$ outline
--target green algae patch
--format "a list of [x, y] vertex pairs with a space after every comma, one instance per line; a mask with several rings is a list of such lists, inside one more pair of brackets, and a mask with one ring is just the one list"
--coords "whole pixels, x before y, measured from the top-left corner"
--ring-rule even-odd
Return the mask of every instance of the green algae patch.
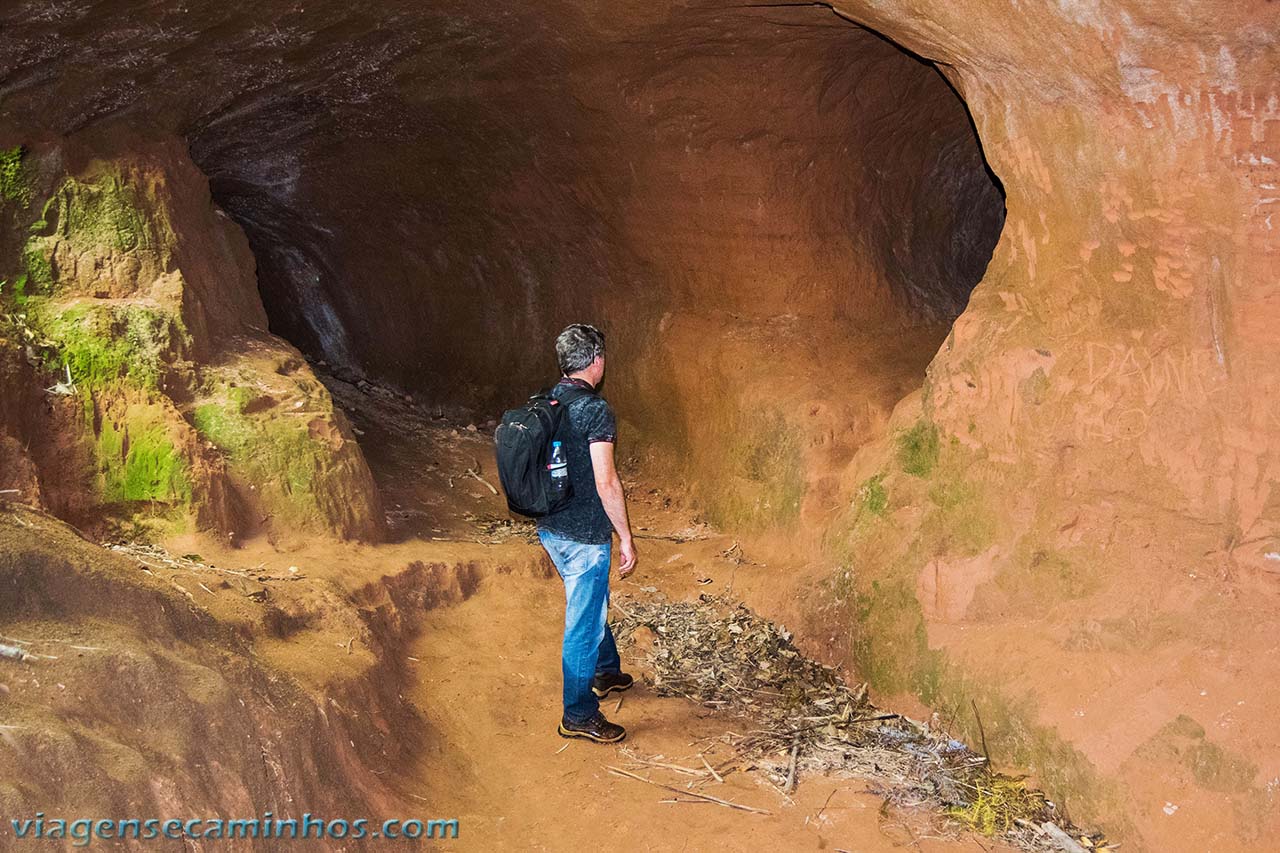
[[994, 540], [996, 531], [996, 516], [987, 503], [984, 492], [976, 483], [962, 478], [962, 473], [948, 471], [950, 479], [937, 479], [928, 490], [929, 507], [921, 525], [921, 535], [933, 544], [933, 552], [937, 554], [954, 553], [970, 556], [980, 553]]
[[187, 347], [187, 336], [179, 321], [167, 312], [140, 304], [105, 304], [85, 303], [62, 306], [44, 303], [31, 311], [31, 325], [45, 335], [52, 345], [45, 355], [46, 366], [55, 372], [69, 367], [72, 381], [80, 391], [91, 393], [120, 385], [151, 390], [160, 389]]
[[888, 506], [888, 495], [884, 485], [884, 474], [877, 474], [864, 481], [858, 489], [857, 498], [861, 505], [862, 510], [874, 516], [882, 516], [886, 513]]
[[109, 173], [89, 182], [69, 178], [45, 204], [41, 219], [56, 224], [57, 235], [85, 249], [104, 248], [125, 252], [152, 247], [156, 241], [156, 235], [143, 209], [137, 190], [118, 173]]
[[26, 150], [22, 145], [0, 151], [0, 200], [24, 209], [30, 204], [32, 195], [24, 161]]
[[193, 424], [199, 433], [221, 449], [229, 453], [243, 453], [253, 440], [255, 432], [247, 418], [243, 417], [237, 409], [234, 413], [228, 403], [220, 403], [199, 404], [193, 411], [192, 418]]
[[22, 250], [22, 266], [29, 279], [28, 293], [52, 295], [59, 290], [71, 290], [91, 294], [127, 295], [143, 283], [149, 282], [166, 269], [166, 248], [173, 240], [163, 213], [145, 193], [131, 184], [121, 172], [108, 172], [88, 181], [69, 177], [44, 202], [38, 219], [27, 229], [29, 236]]
[[74, 192], [64, 187], [64, 204], [59, 217], [64, 235], [73, 239], [111, 247], [121, 251], [129, 251], [149, 246], [155, 241], [148, 222], [139, 207], [136, 192], [117, 175], [109, 175], [92, 184], [80, 184]]
[[27, 243], [23, 251], [23, 277], [27, 285], [26, 290], [32, 295], [47, 295], [52, 291], [55, 280], [51, 251], [43, 240], [33, 239]]
[[226, 387], [191, 410], [191, 420], [198, 433], [219, 448], [227, 457], [231, 472], [242, 481], [254, 485], [259, 497], [270, 505], [270, 510], [288, 521], [304, 524], [318, 517], [318, 481], [332, 465], [333, 450], [324, 440], [312, 436], [309, 418], [268, 411], [256, 411], [252, 404], [260, 397], [245, 387]]
[[903, 471], [917, 477], [928, 477], [937, 463], [939, 455], [939, 435], [937, 427], [929, 421], [921, 420], [912, 427], [898, 434], [895, 440], [898, 461]]
[[12, 282], [5, 280], [0, 282], [0, 302], [6, 302], [12, 307], [20, 309], [25, 307], [28, 300], [27, 292], [28, 275], [23, 273], [15, 277]]
[[107, 503], [149, 502], [186, 503], [191, 501], [192, 491], [188, 462], [170, 438], [169, 429], [162, 407], [155, 404], [129, 404], [118, 421], [110, 416], [103, 416], [96, 438], [96, 454], [100, 467], [102, 498]]
[[83, 413], [83, 437], [95, 462], [99, 496], [104, 505], [117, 506], [140, 503], [185, 506], [191, 502], [193, 489], [190, 463], [173, 430], [182, 420], [161, 392], [175, 372], [174, 367], [187, 343], [180, 323], [161, 309], [139, 304], [86, 302], [58, 303], [42, 297], [28, 299], [26, 321], [38, 344], [37, 350], [49, 377], [76, 398]]
[[803, 451], [792, 428], [780, 412], [772, 411], [750, 420], [740, 420], [727, 431], [733, 437], [724, 444], [721, 459], [716, 468], [727, 473], [723, 481], [707, 489], [708, 514], [713, 522], [721, 526], [778, 525], [794, 521], [798, 516], [807, 487]]
[[851, 600], [853, 611], [852, 656], [861, 677], [874, 689], [889, 694], [910, 692], [928, 702], [937, 695], [936, 675], [940, 668], [939, 653], [929, 649], [924, 615], [915, 595], [914, 584], [903, 577], [872, 581], [866, 588], [854, 592]]

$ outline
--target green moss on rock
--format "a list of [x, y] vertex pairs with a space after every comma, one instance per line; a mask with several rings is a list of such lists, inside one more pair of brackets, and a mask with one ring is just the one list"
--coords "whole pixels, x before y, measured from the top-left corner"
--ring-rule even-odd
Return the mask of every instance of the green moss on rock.
[[225, 453], [236, 476], [256, 487], [260, 498], [270, 504], [270, 509], [289, 521], [305, 523], [314, 519], [318, 511], [318, 479], [332, 466], [333, 450], [322, 440], [312, 436], [308, 419], [285, 416], [277, 413], [249, 413], [250, 404], [257, 396], [245, 387], [227, 387], [207, 401], [195, 407], [192, 413], [192, 422], [199, 433]]
[[[163, 248], [158, 236], [166, 226], [162, 214], [149, 212], [147, 199], [120, 174], [112, 172], [88, 181], [69, 178], [43, 203], [40, 216], [27, 230], [30, 236], [23, 249], [23, 267], [30, 279], [29, 293], [53, 294], [56, 286], [64, 284], [70, 270], [84, 288], [101, 286], [107, 280], [119, 290], [130, 289], [148, 261], [158, 261], [157, 252]], [[112, 259], [129, 255], [136, 264], [123, 278], [113, 277], [112, 271], [117, 269]], [[145, 275], [155, 275], [161, 269], [153, 264]]]
[[103, 419], [97, 435], [96, 448], [102, 482], [102, 497], [106, 503], [139, 502], [189, 503], [192, 495], [189, 467], [186, 459], [169, 437], [169, 431], [159, 407], [154, 405], [129, 405], [120, 423], [109, 417]]
[[42, 297], [27, 299], [29, 326], [46, 341], [42, 354], [46, 369], [60, 382], [67, 370], [83, 411], [84, 437], [96, 459], [101, 501], [109, 505], [141, 502], [186, 505], [192, 500], [192, 480], [188, 458], [174, 440], [172, 429], [181, 419], [160, 391], [185, 347], [185, 334], [176, 318], [159, 308], [137, 304], [86, 302], [65, 304]]
[[889, 694], [909, 692], [919, 695], [926, 703], [935, 697], [937, 689], [936, 678], [939, 668], [938, 653], [929, 650], [923, 613], [915, 596], [914, 585], [907, 577], [871, 581], [869, 586], [853, 594], [854, 618], [853, 622], [852, 655], [861, 676], [875, 689]]
[[55, 349], [46, 356], [50, 367], [56, 369], [69, 365], [73, 382], [82, 390], [90, 393], [120, 383], [139, 388], [157, 389], [175, 361], [186, 348], [186, 335], [179, 321], [167, 312], [138, 304], [106, 304], [86, 303], [61, 306], [45, 303], [32, 312], [33, 324], [53, 342]]
[[[72, 179], [66, 182], [52, 200], [57, 205], [57, 218], [62, 236], [82, 245], [109, 247], [121, 251], [130, 251], [151, 245], [154, 238], [149, 222], [140, 208], [137, 192], [118, 174], [107, 174], [92, 182], [86, 183]], [[44, 218], [50, 218], [47, 205]]]
[[23, 252], [23, 265], [28, 286], [26, 291], [30, 294], [49, 294], [52, 290], [55, 278], [52, 262], [52, 257], [48, 249], [41, 241], [34, 239], [28, 242]]
[[25, 307], [28, 300], [26, 291], [28, 280], [27, 274], [23, 273], [15, 277], [12, 282], [6, 281], [0, 282], [0, 297], [14, 307], [19, 308]]
[[720, 467], [729, 474], [727, 478], [706, 488], [708, 513], [714, 522], [723, 526], [734, 526], [788, 523], [798, 516], [807, 486], [803, 453], [794, 431], [780, 412], [772, 411], [734, 425], [728, 432], [735, 438], [725, 443]]
[[929, 421], [921, 420], [911, 428], [900, 433], [896, 439], [898, 460], [904, 472], [919, 477], [928, 477], [938, 460], [939, 450], [939, 437], [937, 427]]
[[17, 146], [12, 148], [0, 150], [0, 200], [25, 208], [31, 202], [31, 192], [23, 160], [26, 153], [24, 146]]
[[983, 493], [978, 485], [962, 478], [959, 471], [949, 471], [947, 479], [940, 478], [930, 486], [928, 497], [931, 504], [921, 525], [921, 533], [935, 544], [934, 553], [958, 553], [971, 557], [984, 550], [995, 538], [996, 518], [988, 506]]
[[887, 510], [888, 504], [888, 496], [883, 482], [884, 474], [877, 474], [863, 482], [858, 491], [858, 496], [862, 509], [874, 516], [883, 516]]

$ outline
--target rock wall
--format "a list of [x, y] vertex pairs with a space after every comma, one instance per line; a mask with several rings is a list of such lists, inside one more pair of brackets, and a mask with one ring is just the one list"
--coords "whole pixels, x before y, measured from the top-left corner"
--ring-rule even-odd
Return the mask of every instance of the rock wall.
[[989, 270], [931, 366], [921, 394], [904, 401], [893, 417], [897, 438], [867, 449], [854, 462], [844, 492], [860, 496], [827, 541], [843, 567], [819, 584], [828, 594], [810, 613], [815, 637], [829, 638], [836, 657], [851, 656], [883, 691], [913, 693], [976, 730], [968, 702], [976, 698], [993, 748], [1002, 760], [1039, 769], [1053, 788], [1129, 830], [1131, 842], [1152, 850], [1266, 849], [1280, 830], [1275, 799], [1280, 750], [1268, 724], [1278, 673], [1267, 626], [1274, 625], [1280, 546], [1275, 342], [1265, 330], [1274, 320], [1278, 244], [1273, 229], [1280, 145], [1275, 35], [1280, 9], [1269, 3], [840, 3], [840, 11], [939, 63], [969, 104], [989, 161], [1007, 191], [1008, 221]]
[[[423, 769], [424, 755], [441, 762], [450, 759], [450, 744], [406, 698], [419, 676], [408, 653], [434, 608], [466, 600], [486, 578], [546, 577], [549, 570], [526, 549], [463, 549], [440, 563], [365, 563], [363, 545], [346, 546], [349, 559], [330, 564], [317, 560], [300, 574], [232, 568], [236, 563], [189, 561], [180, 567], [157, 561], [156, 551], [106, 549], [85, 540], [79, 531], [44, 513], [0, 499], [0, 614], [7, 644], [19, 643], [31, 658], [7, 661], [0, 683], [5, 749], [0, 752], [0, 805], [9, 821], [44, 818], [47, 833], [55, 819], [201, 820], [205, 848], [250, 852], [272, 844], [223, 825], [220, 839], [209, 820], [313, 819], [347, 821], [351, 837], [309, 835], [308, 846], [320, 850], [351, 850], [359, 819], [372, 834], [385, 819], [436, 819], [430, 807], [455, 780]], [[98, 840], [121, 849], [144, 849], [154, 842]], [[85, 838], [67, 832], [62, 846], [85, 846]]]
[[3, 208], [3, 345], [5, 388], [0, 485], [85, 527], [157, 527], [169, 531], [190, 523], [235, 537], [269, 528], [284, 536], [289, 531], [324, 530], [346, 537], [376, 538], [383, 521], [371, 475], [343, 417], [295, 349], [269, 334], [254, 277], [254, 262], [242, 232], [209, 199], [206, 180], [194, 167], [180, 142], [118, 127], [60, 139], [34, 139], [4, 151], [11, 177]]
[[[44, 514], [5, 504], [0, 514], [0, 581], [4, 590], [0, 613], [7, 633], [24, 639], [24, 649], [41, 657], [7, 667], [0, 698], [6, 721], [0, 801], [8, 819], [62, 818], [253, 819], [267, 812], [300, 820], [304, 809], [324, 818], [392, 814], [413, 808], [369, 768], [406, 764], [406, 748], [416, 742], [423, 725], [395, 696], [389, 677], [358, 677], [349, 661], [330, 658], [325, 680], [316, 684], [270, 655], [272, 612], [288, 606], [306, 609], [277, 588], [252, 600], [241, 595], [207, 596], [202, 607], [182, 595], [183, 583], [200, 592], [193, 578], [142, 572], [137, 562], [84, 541], [76, 531]], [[361, 620], [350, 607], [326, 615], [331, 625], [358, 629]], [[401, 736], [391, 740], [366, 724], [365, 714], [394, 722]], [[263, 842], [223, 837], [220, 849], [239, 851], [259, 848]], [[311, 658], [324, 661], [328, 650], [317, 644]], [[357, 719], [340, 710], [344, 704], [362, 709]]]

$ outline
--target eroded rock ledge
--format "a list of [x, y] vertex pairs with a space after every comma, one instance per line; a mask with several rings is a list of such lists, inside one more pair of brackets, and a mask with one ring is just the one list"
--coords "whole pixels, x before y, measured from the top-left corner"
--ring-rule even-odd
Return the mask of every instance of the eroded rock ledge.
[[210, 199], [206, 181], [177, 139], [148, 137], [120, 128], [59, 140], [36, 140], [3, 152], [9, 176], [3, 203], [3, 322], [0, 327], [6, 384], [0, 430], [0, 484], [80, 525], [97, 528], [107, 520], [163, 526], [165, 533], [189, 523], [234, 537], [270, 530], [285, 532], [324, 531], [351, 538], [377, 539], [383, 523], [377, 490], [345, 419], [296, 349], [270, 333], [255, 283], [254, 262], [242, 232]]

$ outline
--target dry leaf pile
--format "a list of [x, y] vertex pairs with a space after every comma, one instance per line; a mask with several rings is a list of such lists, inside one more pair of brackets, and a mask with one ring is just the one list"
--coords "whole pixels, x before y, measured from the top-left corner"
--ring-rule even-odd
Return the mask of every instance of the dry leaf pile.
[[850, 687], [831, 669], [805, 657], [792, 644], [790, 634], [739, 603], [703, 594], [697, 601], [633, 600], [614, 605], [623, 616], [613, 626], [620, 645], [645, 647], [652, 689], [659, 694], [684, 697], [709, 708], [749, 719], [743, 734], [729, 734], [725, 739], [738, 755], [788, 795], [802, 772], [842, 775], [870, 780], [872, 789], [896, 805], [931, 807], [976, 830], [1001, 836], [1027, 850], [1046, 851], [1105, 849], [1102, 836], [1080, 834], [1041, 793], [1024, 787], [1020, 781], [991, 772], [985, 758], [959, 742], [901, 715], [881, 712], [868, 701], [866, 684]]
[[534, 544], [538, 543], [536, 526], [533, 522], [507, 518], [499, 518], [495, 516], [480, 516], [467, 512], [463, 517], [476, 528], [476, 541], [488, 544], [499, 544], [514, 539]]

